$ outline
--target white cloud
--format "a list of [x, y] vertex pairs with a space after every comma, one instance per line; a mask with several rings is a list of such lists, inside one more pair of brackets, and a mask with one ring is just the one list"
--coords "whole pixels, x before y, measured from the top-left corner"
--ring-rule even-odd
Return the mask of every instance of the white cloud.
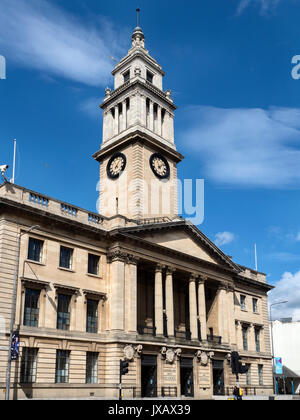
[[245, 187], [281, 188], [300, 188], [300, 173], [299, 169], [300, 155], [300, 109], [272, 107], [268, 109], [254, 108], [232, 108], [227, 109], [205, 106], [189, 106], [180, 114], [184, 119], [184, 129], [179, 130], [179, 140], [182, 145], [189, 148], [199, 160], [203, 175], [219, 183], [224, 184]]
[[20, 66], [38, 70], [51, 76], [68, 78], [73, 81], [93, 86], [105, 86], [109, 81], [109, 76], [113, 66], [110, 56], [118, 54], [120, 49], [119, 35], [114, 31], [109, 22], [102, 17], [90, 17], [86, 22], [51, 4], [46, 0], [1, 0], [0, 17], [0, 43], [1, 53], [10, 61]]
[[79, 109], [79, 110], [84, 112], [86, 114], [93, 119], [99, 119], [99, 123], [100, 122], [101, 116], [101, 112], [99, 106], [102, 102], [102, 98], [93, 97], [87, 99], [80, 104]]
[[237, 8], [236, 15], [239, 16], [250, 6], [254, 6], [259, 8], [259, 13], [262, 15], [268, 15], [270, 11], [274, 11], [278, 5], [281, 0], [240, 0]]
[[228, 244], [234, 241], [236, 237], [235, 236], [233, 233], [225, 231], [226, 232], [220, 232], [215, 235], [215, 241], [214, 241], [217, 246], [220, 246]]
[[275, 284], [275, 288], [269, 292], [269, 305], [276, 302], [285, 301], [289, 302], [285, 304], [277, 305], [272, 306], [272, 319], [276, 319], [283, 318], [292, 317], [294, 321], [300, 320], [300, 270], [294, 274], [289, 272], [285, 272], [280, 280]]

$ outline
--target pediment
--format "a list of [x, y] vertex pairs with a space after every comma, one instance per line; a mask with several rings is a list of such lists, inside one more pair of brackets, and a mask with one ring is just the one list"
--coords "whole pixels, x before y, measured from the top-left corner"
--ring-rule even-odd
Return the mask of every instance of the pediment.
[[237, 272], [241, 271], [237, 265], [232, 262], [230, 258], [226, 255], [201, 232], [200, 230], [190, 223], [185, 221], [181, 221], [179, 222], [174, 222], [148, 225], [144, 225], [122, 229], [126, 232], [147, 241], [167, 248], [190, 256], [195, 257], [213, 264], [224, 266], [232, 270]]

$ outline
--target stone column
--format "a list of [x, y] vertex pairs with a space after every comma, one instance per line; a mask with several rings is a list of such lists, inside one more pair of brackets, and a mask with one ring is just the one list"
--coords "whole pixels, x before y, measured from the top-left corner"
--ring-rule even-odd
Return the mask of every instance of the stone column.
[[149, 118], [149, 129], [152, 131], [154, 131], [154, 105], [152, 100], [150, 100]]
[[125, 278], [125, 282], [126, 286], [125, 293], [126, 300], [125, 301], [125, 313], [126, 325], [125, 327], [128, 332], [132, 332], [136, 333], [137, 329], [137, 267], [138, 259], [132, 255], [127, 256], [127, 273], [128, 279]]
[[222, 343], [228, 343], [228, 323], [227, 304], [226, 287], [227, 287], [226, 283], [220, 283], [218, 290], [218, 326], [219, 334], [222, 338]]
[[189, 280], [189, 313], [191, 337], [193, 341], [198, 339], [197, 318], [197, 311], [196, 290], [196, 279], [194, 275], [191, 275], [190, 279]]
[[236, 339], [235, 322], [234, 307], [234, 289], [232, 285], [230, 285], [227, 291], [227, 299], [228, 319], [228, 323], [229, 343], [234, 346], [235, 346], [237, 342]]
[[205, 291], [205, 282], [208, 278], [204, 276], [200, 276], [200, 278], [198, 281], [198, 314], [200, 322], [201, 334], [201, 339], [203, 340], [207, 340], [207, 325], [206, 312]]
[[120, 251], [115, 251], [109, 255], [109, 261], [111, 266], [110, 273], [111, 286], [110, 295], [110, 318], [111, 330], [124, 330], [124, 320], [125, 316], [124, 305], [124, 295], [125, 265], [125, 261], [126, 255]]
[[165, 288], [166, 292], [166, 308], [167, 322], [168, 336], [170, 337], [174, 336], [174, 308], [173, 287], [173, 272], [176, 270], [172, 268], [168, 268], [166, 274], [166, 284]]
[[120, 131], [122, 131], [126, 130], [127, 121], [126, 120], [127, 115], [125, 114], [127, 114], [126, 105], [126, 101], [125, 99], [122, 103], [122, 113], [121, 126]]
[[115, 111], [114, 118], [114, 135], [117, 135], [119, 132], [119, 109], [117, 104], [114, 108], [114, 113]]
[[155, 276], [155, 319], [156, 335], [163, 335], [163, 296], [162, 275], [162, 267], [159, 263], [156, 267]]
[[239, 350], [243, 350], [243, 346], [242, 331], [242, 325], [240, 321], [236, 321], [235, 323], [236, 327], [236, 333], [237, 349]]
[[162, 130], [161, 113], [162, 109], [160, 105], [157, 105], [157, 134], [161, 136], [162, 134]]

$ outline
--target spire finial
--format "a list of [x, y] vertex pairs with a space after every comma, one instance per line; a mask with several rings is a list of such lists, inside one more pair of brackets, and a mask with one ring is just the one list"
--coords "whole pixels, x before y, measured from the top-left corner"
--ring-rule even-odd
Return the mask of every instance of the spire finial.
[[136, 9], [137, 15], [137, 27], [139, 27], [139, 20], [140, 8], [138, 8]]

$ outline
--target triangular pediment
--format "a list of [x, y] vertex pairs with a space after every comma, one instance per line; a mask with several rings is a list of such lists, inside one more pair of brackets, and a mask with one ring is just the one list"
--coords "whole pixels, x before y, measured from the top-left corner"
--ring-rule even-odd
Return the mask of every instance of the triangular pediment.
[[144, 240], [167, 248], [190, 256], [195, 257], [210, 263], [227, 267], [234, 271], [240, 271], [237, 265], [232, 262], [230, 258], [226, 255], [201, 232], [200, 230], [190, 223], [186, 221], [180, 221], [178, 222], [174, 222], [157, 224], [145, 225], [124, 229], [126, 232], [143, 239]]

